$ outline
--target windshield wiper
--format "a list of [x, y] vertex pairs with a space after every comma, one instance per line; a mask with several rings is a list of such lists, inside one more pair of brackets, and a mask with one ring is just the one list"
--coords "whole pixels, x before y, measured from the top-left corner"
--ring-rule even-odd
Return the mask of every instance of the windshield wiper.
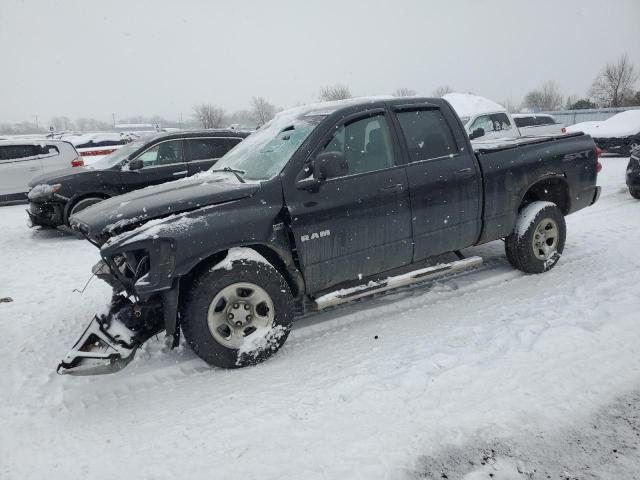
[[229, 167], [225, 167], [222, 169], [212, 169], [209, 171], [214, 172], [230, 172], [234, 174], [238, 180], [242, 183], [246, 183], [244, 179], [242, 178], [240, 174], [245, 174], [246, 172], [242, 170], [233, 169]]

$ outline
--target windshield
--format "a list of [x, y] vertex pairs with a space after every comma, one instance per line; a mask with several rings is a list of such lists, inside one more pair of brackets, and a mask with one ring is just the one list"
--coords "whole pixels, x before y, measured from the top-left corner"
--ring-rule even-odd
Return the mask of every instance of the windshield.
[[88, 168], [99, 169], [107, 169], [116, 165], [128, 157], [132, 153], [146, 144], [149, 141], [148, 140], [140, 140], [129, 143], [118, 149], [112, 153], [88, 165]]
[[276, 118], [248, 137], [220, 159], [212, 169], [219, 170], [226, 168], [242, 171], [242, 177], [246, 180], [262, 181], [270, 179], [279, 174], [294, 153], [324, 117], [319, 115], [310, 117], [296, 118], [291, 115], [283, 115]]

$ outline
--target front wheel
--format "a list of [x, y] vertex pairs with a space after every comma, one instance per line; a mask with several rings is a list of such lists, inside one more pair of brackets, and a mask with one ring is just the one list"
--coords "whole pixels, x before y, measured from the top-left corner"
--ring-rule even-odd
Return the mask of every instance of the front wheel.
[[550, 270], [558, 262], [563, 251], [566, 237], [566, 226], [564, 216], [558, 207], [554, 203], [538, 201], [528, 205], [519, 213], [514, 232], [506, 238], [505, 247], [508, 260], [515, 268], [527, 273], [540, 273]]
[[293, 299], [288, 284], [276, 269], [266, 262], [247, 259], [233, 260], [227, 267], [207, 269], [194, 281], [184, 301], [181, 316], [181, 326], [187, 342], [198, 356], [211, 365], [224, 368], [236, 368], [256, 364], [265, 360], [275, 353], [286, 341], [293, 321]]
[[629, 189], [629, 192], [632, 197], [640, 200], [640, 189]]
[[74, 204], [70, 209], [65, 222], [66, 225], [69, 226], [69, 220], [71, 216], [79, 212], [92, 205], [100, 202], [105, 199], [101, 197], [87, 197], [82, 199], [81, 199]]

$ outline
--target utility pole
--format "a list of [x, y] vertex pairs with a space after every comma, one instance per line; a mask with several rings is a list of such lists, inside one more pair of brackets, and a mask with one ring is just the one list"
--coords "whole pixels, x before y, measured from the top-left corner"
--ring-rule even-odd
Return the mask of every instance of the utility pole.
[[36, 129], [38, 129], [38, 117], [39, 116], [35, 115], [35, 121]]
[[115, 121], [115, 113], [112, 113], [112, 118], [113, 128], [115, 129], [116, 122]]

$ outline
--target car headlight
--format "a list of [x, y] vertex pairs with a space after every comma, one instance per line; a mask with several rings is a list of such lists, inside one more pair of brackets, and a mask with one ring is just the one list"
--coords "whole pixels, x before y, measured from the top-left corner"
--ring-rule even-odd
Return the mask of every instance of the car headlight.
[[133, 251], [128, 251], [121, 254], [117, 254], [112, 257], [113, 263], [122, 276], [130, 279], [134, 282], [149, 272], [150, 264], [149, 254], [144, 250], [135, 250]]
[[60, 184], [49, 185], [47, 184], [39, 184], [34, 187], [29, 191], [28, 196], [30, 200], [34, 199], [51, 197], [61, 189], [62, 185]]

